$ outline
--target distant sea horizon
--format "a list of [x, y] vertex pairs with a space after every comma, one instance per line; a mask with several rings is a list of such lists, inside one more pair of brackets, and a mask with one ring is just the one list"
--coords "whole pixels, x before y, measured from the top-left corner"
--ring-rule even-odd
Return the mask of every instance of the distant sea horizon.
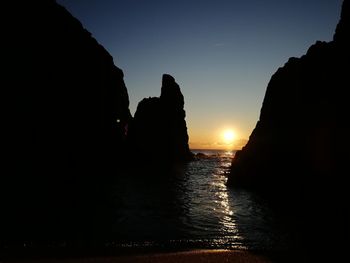
[[196, 148], [191, 149], [190, 147], [190, 150], [191, 152], [196, 154], [199, 153], [203, 153], [209, 155], [215, 154], [218, 153], [225, 153], [226, 156], [229, 153], [231, 153], [233, 158], [234, 156], [234, 154], [238, 151], [240, 150], [236, 149], [210, 149], [202, 148], [204, 149], [198, 148], [200, 149]]

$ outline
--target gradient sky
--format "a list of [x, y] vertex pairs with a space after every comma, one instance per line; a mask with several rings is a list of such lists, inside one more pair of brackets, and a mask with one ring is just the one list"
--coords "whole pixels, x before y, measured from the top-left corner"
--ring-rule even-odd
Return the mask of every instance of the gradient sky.
[[330, 41], [340, 16], [342, 0], [174, 0], [56, 0], [60, 4], [65, 6], [108, 51], [113, 56], [115, 64], [123, 70], [130, 100], [130, 109], [133, 115], [139, 101], [146, 97], [160, 95], [162, 73], [172, 74], [180, 86], [185, 98], [186, 118], [191, 148], [224, 148], [228, 146], [222, 140], [222, 132], [226, 129], [233, 129], [236, 134], [235, 148], [239, 148], [245, 143], [258, 120], [262, 103], [268, 82], [272, 74], [292, 56], [300, 58], [316, 40]]

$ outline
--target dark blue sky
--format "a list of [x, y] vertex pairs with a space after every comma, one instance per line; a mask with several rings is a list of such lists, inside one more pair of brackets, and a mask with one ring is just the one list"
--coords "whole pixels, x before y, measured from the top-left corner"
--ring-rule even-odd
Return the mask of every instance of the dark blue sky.
[[299, 57], [317, 40], [331, 41], [340, 13], [342, 0], [211, 0], [179, 0], [173, 1], [161, 0], [57, 0], [57, 2], [66, 7], [83, 25], [113, 56], [115, 64], [123, 70], [131, 104], [131, 112], [135, 112], [138, 103], [143, 97], [160, 96], [161, 74], [166, 73], [173, 75], [180, 86], [184, 95], [191, 146], [195, 148], [219, 148], [223, 146], [221, 134], [224, 129], [233, 129], [237, 137], [237, 148], [240, 141], [248, 138], [258, 119], [262, 102], [268, 82], [272, 74], [292, 56]]

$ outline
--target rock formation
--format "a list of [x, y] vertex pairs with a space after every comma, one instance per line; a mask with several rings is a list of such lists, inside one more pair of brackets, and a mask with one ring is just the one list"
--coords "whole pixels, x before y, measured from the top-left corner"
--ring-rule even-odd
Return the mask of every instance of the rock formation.
[[332, 173], [340, 168], [349, 157], [346, 153], [349, 139], [346, 135], [349, 130], [346, 120], [349, 113], [347, 105], [348, 96], [346, 88], [349, 82], [346, 64], [349, 57], [349, 49], [347, 45], [349, 30], [348, 14], [349, 10], [348, 2], [344, 1], [341, 20], [338, 25], [333, 41], [329, 43], [319, 41], [308, 49], [308, 53], [300, 58], [290, 58], [288, 62], [273, 75], [268, 86], [263, 103], [259, 120], [246, 146], [238, 152], [233, 161], [231, 174], [229, 183], [235, 185], [247, 184], [259, 186], [262, 182], [276, 183], [276, 180], [283, 184], [289, 185], [287, 173], [292, 176], [294, 181], [298, 178], [304, 180], [308, 179], [300, 177], [300, 173], [312, 174], [317, 176]]
[[[280, 208], [290, 209], [292, 204], [299, 209], [302, 203], [305, 214], [313, 215], [314, 224], [321, 227], [319, 222], [325, 223], [325, 218], [329, 219], [328, 224], [334, 223], [348, 228], [348, 223], [344, 224], [345, 218], [349, 219], [349, 212], [345, 205], [348, 195], [347, 179], [349, 171], [350, 156], [349, 152], [350, 142], [350, 130], [348, 122], [350, 114], [348, 88], [350, 84], [349, 78], [350, 72], [348, 65], [350, 57], [349, 38], [349, 1], [344, 0], [341, 18], [332, 42], [318, 42], [309, 48], [306, 55], [299, 58], [292, 58], [272, 76], [267, 88], [261, 111], [260, 118], [245, 147], [237, 153], [233, 160], [228, 184], [236, 187], [241, 186], [256, 190], [268, 197], [274, 202], [280, 204]], [[325, 207], [330, 210], [324, 213], [332, 213], [333, 219], [321, 213]], [[346, 233], [344, 228], [344, 233], [338, 232], [339, 236]]]
[[66, 233], [73, 229], [67, 226], [75, 222], [77, 227], [82, 227], [87, 220], [80, 221], [75, 216], [82, 208], [78, 203], [90, 194], [96, 200], [91, 184], [102, 177], [116, 176], [125, 154], [126, 128], [130, 119], [128, 94], [123, 79], [123, 72], [114, 65], [112, 57], [68, 11], [53, 1], [14, 1], [3, 6], [3, 10], [11, 17], [6, 24], [3, 36], [4, 43], [9, 45], [3, 57], [6, 85], [2, 87], [5, 92], [3, 97], [7, 115], [3, 121], [3, 139], [6, 143], [2, 148], [4, 155], [0, 182], [1, 194], [2, 219], [6, 229], [5, 233], [1, 232], [1, 238], [5, 238], [7, 233], [13, 238], [39, 236], [54, 238], [54, 233], [58, 235]]
[[162, 165], [188, 161], [193, 157], [189, 149], [187, 129], [185, 120], [184, 99], [179, 86], [171, 75], [163, 74], [161, 93], [160, 97], [146, 98], [139, 103], [132, 123], [129, 130], [129, 136], [132, 154], [136, 154], [147, 163]]

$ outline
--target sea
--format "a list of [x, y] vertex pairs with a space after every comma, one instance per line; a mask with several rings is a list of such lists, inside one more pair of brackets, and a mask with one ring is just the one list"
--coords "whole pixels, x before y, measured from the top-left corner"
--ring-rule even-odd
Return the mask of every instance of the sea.
[[[339, 251], [338, 247], [347, 248], [347, 243], [343, 241], [346, 233], [342, 227], [345, 223], [339, 220], [340, 215], [332, 212], [332, 207], [338, 203], [330, 203], [316, 215], [311, 213], [320, 207], [307, 206], [311, 211], [298, 209], [299, 203], [292, 206], [286, 205], [283, 210], [273, 206], [274, 202], [268, 201], [258, 194], [248, 190], [227, 186], [228, 175], [235, 151], [213, 150], [192, 150], [196, 159], [183, 165], [172, 166], [153, 164], [146, 167], [140, 163], [140, 156], [135, 156], [135, 162], [126, 164], [111, 177], [83, 177], [74, 186], [69, 193], [66, 187], [57, 198], [41, 201], [45, 205], [39, 205], [37, 210], [22, 213], [23, 217], [14, 218], [14, 222], [2, 223], [0, 239], [0, 257], [18, 257], [50, 255], [112, 255], [170, 251], [180, 251], [198, 249], [234, 249], [261, 252], [271, 255], [284, 255], [295, 255], [295, 251], [301, 254], [322, 257], [326, 251]], [[55, 185], [53, 197], [59, 193]], [[328, 252], [328, 256], [333, 257], [334, 253]], [[22, 200], [26, 204], [36, 206]], [[60, 198], [65, 198], [61, 203]]]
[[196, 156], [195, 161], [151, 177], [147, 172], [144, 176], [125, 176], [119, 178], [111, 189], [111, 199], [114, 200], [115, 211], [111, 228], [112, 238], [108, 246], [137, 248], [139, 247], [186, 249], [184, 248], [205, 249], [232, 249], [265, 250], [271, 251], [287, 249], [290, 245], [291, 236], [290, 229], [260, 196], [246, 190], [230, 188], [226, 185], [229, 169], [235, 151], [215, 150], [191, 150]]

